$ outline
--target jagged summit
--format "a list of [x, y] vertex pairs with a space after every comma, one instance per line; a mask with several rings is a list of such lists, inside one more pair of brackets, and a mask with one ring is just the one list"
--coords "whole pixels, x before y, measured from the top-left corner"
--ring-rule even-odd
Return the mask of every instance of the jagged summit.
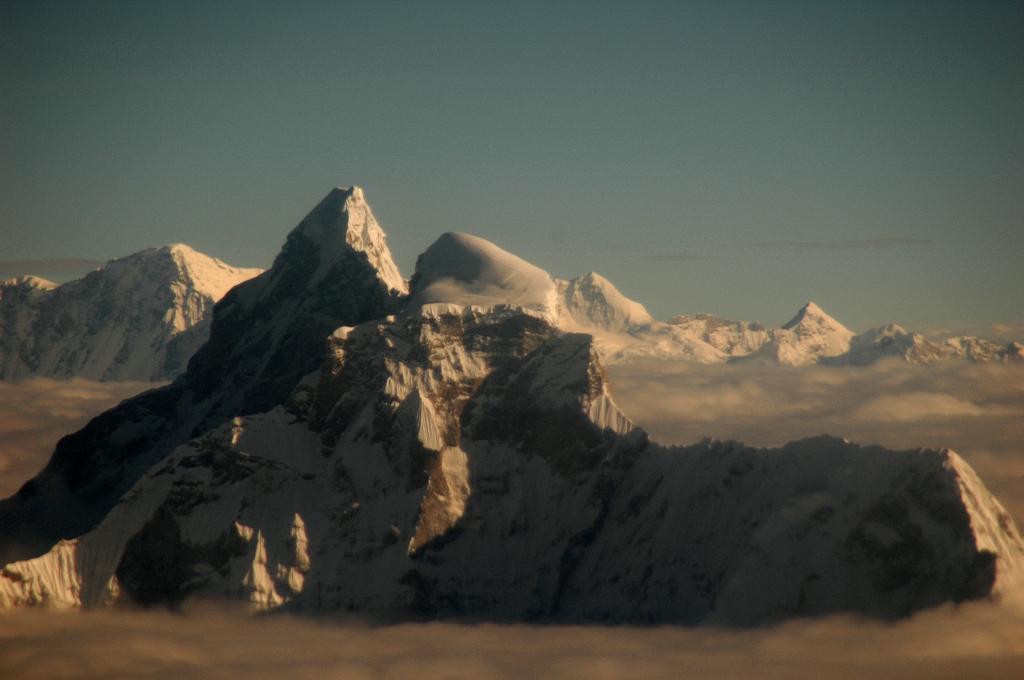
[[563, 333], [542, 319], [515, 309], [435, 305], [336, 330], [321, 368], [273, 409], [204, 428], [151, 467], [93, 530], [0, 570], [0, 606], [101, 607], [119, 603], [175, 606], [189, 597], [240, 601], [253, 609], [316, 615], [339, 611], [377, 621], [447, 619], [514, 621], [757, 624], [793, 617], [849, 612], [890, 619], [947, 602], [996, 596], [1013, 588], [1024, 572], [1024, 541], [1004, 508], [990, 495], [967, 464], [949, 451], [893, 451], [822, 436], [763, 450], [723, 441], [669, 449], [650, 442], [615, 405], [590, 334]]
[[289, 241], [302, 241], [303, 254], [317, 258], [319, 266], [307, 282], [307, 286], [314, 286], [349, 250], [363, 253], [381, 281], [392, 291], [402, 294], [408, 293], [408, 286], [393, 259], [386, 241], [386, 235], [379, 225], [360, 187], [355, 186], [347, 188], [336, 188], [331, 190], [314, 209], [310, 211], [289, 237]]
[[36, 375], [61, 378], [80, 377], [105, 380], [164, 380], [180, 374], [189, 358], [207, 338], [211, 308], [231, 287], [260, 273], [261, 269], [237, 268], [180, 243], [143, 250], [111, 261], [80, 279], [60, 285], [31, 276], [0, 283], [0, 379], [14, 379]]
[[223, 297], [229, 290], [240, 282], [262, 274], [263, 268], [252, 268], [234, 267], [215, 257], [203, 253], [184, 243], [173, 243], [157, 247], [147, 248], [127, 256], [108, 261], [106, 268], [111, 268], [112, 276], [164, 276], [169, 283], [178, 282], [211, 299], [215, 302]]
[[[679, 449], [652, 444], [613, 401], [595, 327], [648, 344], [693, 342], [694, 356], [718, 356], [772, 344], [780, 359], [821, 357], [843, 329], [810, 305], [790, 329], [737, 326], [709, 317], [660, 325], [597, 274], [563, 282], [481, 238], [446, 233], [419, 258], [410, 298], [360, 190], [334, 190], [292, 231], [270, 270], [233, 288], [216, 306], [209, 340], [175, 383], [124, 402], [62, 440], [46, 469], [0, 506], [0, 564], [0, 588], [0, 606], [77, 607], [111, 604], [174, 605], [191, 596], [242, 600], [254, 608], [308, 613], [345, 612], [385, 621], [448, 617], [510, 621], [749, 623], [840, 611], [892, 618], [948, 601], [991, 596], [1024, 572], [1024, 542], [1009, 516], [962, 461], [945, 451], [886, 451], [824, 436], [769, 450], [711, 441]], [[589, 330], [567, 333], [567, 318]]]
[[801, 327], [807, 327], [812, 325], [832, 331], [836, 332], [852, 334], [852, 332], [831, 316], [825, 312], [822, 308], [813, 301], [809, 301], [800, 309], [792, 319], [781, 327], [786, 330], [791, 330]]
[[506, 305], [554, 311], [557, 305], [557, 293], [555, 283], [547, 272], [486, 240], [469, 234], [449, 232], [441, 235], [417, 260], [415, 273], [411, 284], [413, 305], [440, 303], [486, 306]]
[[755, 360], [764, 359], [783, 364], [797, 366], [813, 363], [822, 359], [842, 355], [849, 351], [854, 333], [830, 316], [814, 302], [807, 302], [792, 319], [769, 337], [763, 346], [748, 357]]
[[643, 305], [625, 296], [606, 278], [595, 272], [590, 272], [569, 281], [559, 281], [565, 308], [576, 323], [583, 327], [592, 327], [606, 331], [623, 332], [636, 328], [649, 326], [655, 321]]
[[[0, 556], [27, 556], [58, 539], [78, 535], [96, 523], [151, 465], [196, 433], [216, 427], [233, 418], [269, 410], [284, 403], [301, 378], [317, 370], [325, 358], [326, 338], [337, 328], [384, 317], [397, 309], [404, 286], [379, 227], [361, 193], [353, 189], [333, 191], [291, 231], [271, 269], [232, 288], [214, 307], [207, 341], [198, 349], [173, 355], [188, 362], [187, 370], [172, 385], [136, 396], [95, 419], [82, 430], [61, 440], [48, 466], [11, 498], [0, 502]], [[117, 290], [147, 299], [156, 298], [131, 272], [152, 272], [154, 267], [132, 267], [130, 258], [120, 259], [81, 281], [89, 291]], [[101, 307], [118, 313], [141, 313], [145, 319], [162, 318], [137, 301], [117, 299]], [[108, 327], [96, 322], [104, 315], [92, 308], [82, 316], [103, 333], [109, 333]], [[103, 349], [117, 356], [120, 343], [104, 341]], [[162, 255], [168, 269], [177, 269], [169, 250]], [[171, 292], [188, 293], [188, 286], [175, 286]], [[103, 272], [120, 271], [121, 276], [106, 277]], [[145, 254], [159, 256], [161, 248]]]

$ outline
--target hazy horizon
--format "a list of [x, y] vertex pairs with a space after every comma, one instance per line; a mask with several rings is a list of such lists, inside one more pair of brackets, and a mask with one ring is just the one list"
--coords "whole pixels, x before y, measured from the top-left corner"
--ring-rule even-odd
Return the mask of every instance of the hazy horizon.
[[715, 3], [517, 3], [511, 7], [454, 2], [420, 5], [306, 2], [282, 11], [277, 3], [185, 2], [162, 6], [99, 2], [84, 6], [10, 0], [0, 23], [0, 130], [0, 222], [4, 259], [109, 258], [169, 242], [184, 242], [237, 266], [267, 266], [291, 228], [332, 186], [363, 185], [407, 277], [417, 254], [445, 230], [478, 233], [563, 278], [596, 269], [661, 318], [694, 311], [779, 324], [811, 298], [853, 328], [895, 321], [917, 327], [1020, 322], [1024, 230], [1024, 5], [1015, 2]]

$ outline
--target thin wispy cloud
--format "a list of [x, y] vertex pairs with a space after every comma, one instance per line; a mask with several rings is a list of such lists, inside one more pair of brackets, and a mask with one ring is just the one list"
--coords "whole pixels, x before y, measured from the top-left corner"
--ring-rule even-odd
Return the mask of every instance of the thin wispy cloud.
[[648, 254], [640, 257], [641, 261], [657, 263], [676, 263], [700, 261], [707, 259], [703, 256], [680, 252], [664, 253]]
[[754, 248], [776, 250], [801, 250], [845, 252], [849, 251], [880, 250], [925, 246], [934, 243], [932, 239], [905, 237], [879, 237], [875, 238], [839, 240], [774, 240], [753, 242], [748, 245]]
[[33, 378], [22, 381], [0, 381], [0, 402], [4, 407], [0, 412], [0, 498], [8, 497], [45, 465], [61, 437], [82, 427], [93, 417], [128, 397], [158, 385], [158, 383], [130, 382], [96, 382], [78, 378], [66, 381], [43, 378]]

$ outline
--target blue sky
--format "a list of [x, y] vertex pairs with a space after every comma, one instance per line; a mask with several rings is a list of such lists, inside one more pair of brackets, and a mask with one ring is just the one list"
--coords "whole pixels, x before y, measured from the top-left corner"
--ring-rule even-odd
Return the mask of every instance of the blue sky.
[[62, 2], [0, 0], [0, 259], [106, 258], [169, 242], [185, 242], [235, 264], [266, 266], [298, 219], [334, 185], [363, 185], [407, 276], [418, 253], [444, 230], [475, 232], [563, 277], [596, 269], [659, 316], [701, 311], [780, 324], [810, 298], [855, 329], [896, 319], [913, 327], [1019, 321], [1024, 315], [1024, 2], [602, 2], [496, 3]]

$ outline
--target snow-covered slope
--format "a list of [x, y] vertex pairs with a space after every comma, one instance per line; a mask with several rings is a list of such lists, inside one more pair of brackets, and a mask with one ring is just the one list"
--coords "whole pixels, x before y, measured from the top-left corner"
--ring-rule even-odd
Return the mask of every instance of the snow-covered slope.
[[466, 234], [445, 233], [419, 257], [410, 300], [411, 305], [446, 303], [476, 306], [483, 309], [501, 306], [533, 310], [563, 330], [592, 334], [609, 364], [644, 358], [698, 361], [704, 363], [750, 360], [799, 366], [815, 363], [866, 365], [890, 356], [921, 364], [957, 358], [975, 361], [1010, 361], [1024, 359], [1024, 345], [1017, 343], [1003, 345], [967, 336], [935, 342], [891, 324], [856, 335], [812, 301], [807, 303], [782, 327], [768, 327], [756, 322], [733, 321], [707, 314], [674, 316], [667, 323], [655, 320], [641, 304], [624, 296], [609, 280], [593, 272], [568, 280], [554, 278], [538, 267], [484, 239]]
[[756, 322], [732, 321], [707, 314], [677, 315], [668, 321], [672, 333], [680, 344], [686, 340], [704, 342], [722, 353], [723, 357], [734, 357], [743, 356], [756, 351], [769, 341], [774, 333], [774, 329], [770, 329]]
[[486, 240], [472, 235], [457, 233], [444, 233], [417, 259], [416, 272], [411, 282], [411, 304], [418, 305], [437, 303], [449, 303], [487, 307], [501, 305], [529, 308], [551, 314], [557, 307], [556, 285], [548, 273]]
[[979, 362], [1003, 362], [1024, 360], [1024, 344], [1017, 342], [1002, 344], [970, 336], [953, 337], [940, 340], [929, 340], [920, 334], [910, 332], [895, 323], [866, 331], [853, 337], [848, 352], [823, 360], [823, 363], [843, 365], [866, 365], [883, 358], [894, 357], [918, 364], [929, 364], [952, 359], [961, 359]]
[[324, 356], [324, 338], [339, 326], [382, 317], [391, 310], [405, 286], [392, 259], [384, 235], [359, 189], [334, 189], [295, 227], [269, 270], [233, 288], [214, 307], [209, 341], [192, 356], [185, 374], [169, 386], [140, 395], [99, 416], [80, 431], [62, 439], [46, 468], [12, 497], [0, 502], [0, 562], [42, 551], [58, 539], [77, 536], [95, 524], [152, 464], [196, 433], [230, 420], [233, 416], [265, 411], [282, 402], [302, 377], [318, 368]]
[[173, 605], [190, 596], [241, 600], [256, 608], [303, 612], [346, 611], [379, 620], [450, 617], [519, 620], [758, 623], [799, 615], [849, 611], [890, 618], [944, 602], [983, 597], [1017, 587], [1024, 567], [1024, 542], [1011, 519], [957, 454], [947, 451], [889, 451], [822, 436], [766, 451], [722, 441], [670, 449], [651, 444], [616, 406], [590, 335], [563, 333], [535, 313], [432, 303], [407, 313], [334, 331], [322, 370], [299, 383], [287, 401], [267, 413], [235, 418], [179, 447], [146, 474], [94, 530], [35, 559], [7, 565], [0, 575], [0, 603], [6, 606], [96, 607], [122, 601]]
[[59, 286], [31, 276], [0, 282], [0, 379], [16, 379], [36, 375], [63, 378], [77, 376], [101, 380], [165, 380], [182, 372], [190, 356], [207, 340], [212, 306], [233, 286], [262, 272], [258, 269], [235, 268], [182, 244], [144, 250], [110, 262], [85, 277]]
[[752, 359], [765, 359], [785, 365], [798, 366], [816, 362], [824, 358], [838, 356], [846, 353], [849, 349], [854, 333], [827, 314], [815, 302], [808, 302], [788, 323], [773, 332], [765, 343], [754, 352], [746, 356]]
[[627, 332], [644, 328], [653, 324], [654, 320], [643, 305], [626, 297], [608, 280], [595, 272], [591, 272], [577, 278], [566, 281], [557, 280], [562, 297], [563, 310], [568, 317], [582, 328], [614, 332]]
[[753, 325], [731, 330], [711, 317], [693, 323], [657, 324], [601, 279], [565, 283], [477, 238], [446, 234], [420, 258], [408, 297], [360, 190], [333, 190], [291, 234], [271, 270], [235, 288], [216, 306], [210, 339], [175, 384], [128, 400], [61, 442], [46, 470], [0, 507], [0, 543], [8, 562], [0, 572], [0, 605], [76, 607], [125, 602], [174, 605], [191, 596], [242, 600], [255, 608], [313, 613], [346, 612], [381, 620], [448, 617], [506, 620], [756, 623], [798, 615], [848, 611], [893, 618], [938, 603], [985, 597], [1021, 586], [1024, 542], [1011, 518], [961, 459], [951, 451], [890, 451], [823, 436], [768, 450], [710, 441], [682, 449], [654, 445], [616, 405], [601, 361], [603, 337], [678, 343], [673, 330], [724, 358], [786, 341], [799, 356], [833, 351], [846, 330], [812, 307], [776, 335]]

